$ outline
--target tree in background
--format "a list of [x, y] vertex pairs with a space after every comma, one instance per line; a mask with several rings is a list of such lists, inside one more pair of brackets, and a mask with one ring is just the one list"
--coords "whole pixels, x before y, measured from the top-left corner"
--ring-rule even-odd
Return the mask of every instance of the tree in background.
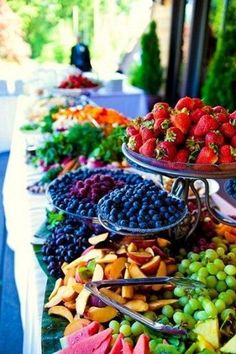
[[160, 56], [159, 41], [156, 32], [156, 21], [151, 21], [148, 32], [143, 34], [141, 38], [141, 63], [134, 67], [131, 73], [131, 82], [133, 85], [143, 89], [147, 94], [152, 95], [157, 95], [160, 89], [162, 83], [162, 79], [163, 71], [161, 67]]
[[235, 42], [236, 34], [236, 29], [235, 25], [236, 21], [236, 2], [232, 0], [229, 3], [225, 16], [225, 24], [220, 32], [216, 50], [209, 67], [205, 81], [202, 90], [202, 97], [207, 104], [214, 105], [221, 105], [227, 108], [231, 111], [235, 110], [236, 106], [236, 98], [235, 94], [236, 90], [236, 40]]
[[19, 18], [11, 9], [5, 0], [0, 0], [0, 59], [7, 60], [13, 62], [20, 62], [29, 57], [30, 53], [30, 46], [24, 41], [23, 37], [23, 33], [21, 27], [21, 22]]

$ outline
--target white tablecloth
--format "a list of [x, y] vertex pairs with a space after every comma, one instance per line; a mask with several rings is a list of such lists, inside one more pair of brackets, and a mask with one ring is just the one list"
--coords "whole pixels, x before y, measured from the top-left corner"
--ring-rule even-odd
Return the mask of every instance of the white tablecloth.
[[[19, 127], [22, 123], [26, 106], [26, 102], [24, 98], [20, 98], [18, 103], [17, 112], [17, 116], [13, 138], [13, 142], [7, 171], [3, 190], [4, 204], [8, 236], [7, 240], [8, 244], [15, 252], [15, 272], [16, 284], [19, 295], [21, 310], [21, 315], [24, 332], [23, 354], [41, 354], [41, 323], [44, 295], [46, 283], [46, 277], [41, 269], [33, 252], [31, 244], [32, 238], [35, 232], [44, 220], [45, 216], [45, 208], [47, 204], [45, 196], [32, 195], [26, 191], [26, 185], [38, 178], [38, 174], [33, 170], [25, 165], [24, 159], [25, 143], [23, 134], [19, 132]], [[225, 213], [232, 214], [235, 208], [224, 202], [223, 207]], [[222, 204], [222, 199], [217, 195], [217, 203]]]

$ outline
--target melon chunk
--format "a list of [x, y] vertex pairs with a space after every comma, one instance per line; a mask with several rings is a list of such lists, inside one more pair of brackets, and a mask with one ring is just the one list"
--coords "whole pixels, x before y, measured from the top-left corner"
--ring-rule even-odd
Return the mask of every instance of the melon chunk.
[[236, 353], [236, 333], [221, 349], [220, 347], [220, 351], [224, 353]]
[[200, 335], [209, 343], [216, 349], [219, 348], [219, 323], [217, 318], [213, 319], [210, 319], [197, 323], [194, 329], [194, 332], [199, 335]]
[[65, 348], [78, 342], [99, 332], [100, 326], [101, 325], [97, 322], [95, 321], [86, 326], [81, 328], [75, 332], [71, 334], [64, 337], [60, 338], [60, 341], [62, 348]]

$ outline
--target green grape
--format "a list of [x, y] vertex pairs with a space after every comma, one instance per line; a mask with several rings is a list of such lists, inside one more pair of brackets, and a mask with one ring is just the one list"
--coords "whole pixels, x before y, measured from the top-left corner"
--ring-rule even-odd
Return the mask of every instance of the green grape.
[[221, 315], [221, 319], [224, 321], [230, 318], [230, 317], [235, 318], [236, 314], [235, 310], [231, 309], [226, 309], [222, 311]]
[[[223, 248], [225, 252], [226, 250], [227, 252], [227, 245], [222, 242], [218, 244], [218, 248], [216, 249], [221, 248]], [[222, 240], [221, 239], [221, 241], [222, 241]]]
[[195, 279], [201, 282], [206, 285], [207, 285], [207, 279], [205, 277], [201, 276], [197, 276], [197, 279]]
[[205, 311], [209, 316], [209, 317], [214, 318], [217, 316], [217, 309], [213, 302], [210, 301], [206, 303], [203, 303], [203, 307]]
[[194, 274], [191, 274], [190, 278], [194, 280], [198, 280], [198, 274], [196, 273], [192, 273]]
[[185, 268], [182, 264], [182, 263], [178, 265], [178, 271], [182, 273], [183, 273], [187, 272], [187, 268]]
[[216, 236], [212, 238], [212, 242], [216, 243], [216, 244], [221, 242], [221, 238]]
[[216, 251], [219, 257], [220, 255], [220, 257], [223, 256], [225, 253], [225, 248], [223, 247], [217, 247]]
[[228, 275], [232, 276], [236, 275], [236, 267], [233, 265], [226, 265], [224, 269], [225, 273]]
[[185, 289], [182, 287], [176, 286], [174, 290], [174, 295], [178, 297], [181, 297], [185, 295]]
[[226, 306], [225, 307], [225, 302], [221, 299], [217, 299], [215, 302], [215, 306], [218, 312], [219, 313], [220, 313], [224, 310]]
[[183, 310], [185, 314], [187, 314], [192, 315], [194, 311], [192, 307], [191, 307], [189, 303], [188, 303], [184, 306]]
[[222, 292], [219, 297], [223, 302], [224, 300], [224, 302], [227, 306], [232, 304], [234, 302], [233, 298], [232, 298], [230, 293], [227, 293], [227, 290], [226, 292]]
[[175, 275], [175, 276], [180, 277], [184, 277], [184, 274], [180, 272], [176, 272]]
[[155, 312], [151, 311], [148, 311], [144, 313], [144, 316], [149, 319], [153, 321], [156, 321], [157, 320], [157, 316]]
[[133, 335], [137, 337], [137, 336], [141, 335], [144, 331], [144, 325], [139, 322], [135, 321], [132, 325], [131, 327], [131, 331]]
[[179, 254], [182, 256], [186, 256], [187, 253], [185, 249], [184, 248], [180, 248], [179, 250]]
[[127, 321], [131, 322], [133, 320], [130, 316], [126, 315], [124, 315], [124, 319]]
[[232, 252], [229, 252], [227, 255], [228, 260], [230, 261], [234, 261], [236, 257], [236, 254]]
[[207, 286], [210, 288], [215, 288], [217, 284], [217, 280], [215, 276], [213, 275], [211, 275], [206, 278]]
[[208, 275], [209, 274], [207, 268], [205, 267], [201, 267], [198, 271], [198, 276], [201, 277], [206, 278]]
[[180, 325], [183, 319], [183, 313], [179, 311], [177, 312], [175, 312], [173, 316], [173, 318], [174, 322], [178, 325]]
[[231, 247], [231, 252], [233, 252], [236, 256], [236, 248], [234, 244], [232, 248]]
[[125, 337], [129, 337], [131, 334], [131, 328], [130, 326], [125, 324], [125, 325], [120, 326], [120, 328], [119, 332], [123, 334]]
[[216, 289], [211, 288], [211, 289], [208, 290], [208, 295], [209, 295], [211, 299], [215, 299], [218, 295], [218, 293]]
[[130, 326], [130, 321], [124, 320], [123, 319], [120, 323], [120, 327], [122, 325], [126, 325]]
[[213, 263], [208, 263], [206, 267], [209, 273], [209, 274], [214, 275], [216, 275], [218, 271], [218, 267]]
[[113, 334], [118, 334], [120, 329], [120, 323], [118, 321], [114, 320], [112, 320], [111, 322], [110, 320], [109, 327], [110, 328], [111, 328], [113, 332]]
[[225, 280], [226, 276], [227, 276], [225, 272], [221, 270], [222, 271], [219, 271], [216, 275], [217, 279], [220, 280]]
[[200, 257], [200, 255], [196, 253], [192, 252], [189, 252], [187, 256], [190, 260], [191, 258], [191, 261], [198, 261]]
[[227, 289], [226, 291], [227, 295], [228, 293], [229, 295], [233, 300], [234, 302], [236, 299], [236, 293], [231, 289]]
[[168, 317], [168, 318], [172, 318], [174, 313], [174, 310], [172, 306], [170, 305], [165, 305], [162, 309], [162, 314]]
[[226, 290], [227, 288], [226, 282], [223, 280], [219, 280], [216, 285], [216, 289], [218, 292], [219, 293]]
[[172, 299], [173, 297], [173, 292], [171, 291], [166, 290], [165, 292], [164, 290], [163, 297], [165, 299]]
[[190, 264], [189, 269], [189, 270], [191, 273], [195, 273], [199, 271], [198, 270], [202, 267], [202, 263], [200, 262], [194, 261], [194, 262]]
[[153, 339], [149, 341], [149, 346], [150, 352], [154, 354], [156, 352], [156, 348], [157, 344], [155, 340]]
[[216, 251], [212, 249], [207, 249], [205, 252], [205, 254], [206, 258], [207, 258], [212, 261], [217, 258], [218, 258], [218, 255]]
[[212, 262], [216, 265], [219, 270], [219, 271], [224, 270], [225, 265], [223, 261], [220, 259], [218, 258], [216, 259]]
[[127, 337], [123, 339], [125, 340], [124, 341], [130, 344], [130, 345], [133, 349], [134, 343], [131, 337]]
[[201, 307], [201, 306], [200, 302], [196, 299], [193, 298], [189, 300], [189, 304], [194, 311], [200, 309]]
[[185, 296], [180, 297], [178, 301], [181, 306], [185, 306], [188, 302], [189, 300], [188, 296], [185, 295]]
[[189, 268], [189, 267], [191, 263], [189, 259], [184, 259], [181, 261], [181, 265], [185, 268]]
[[193, 328], [196, 322], [194, 318], [190, 315], [186, 313], [183, 313], [182, 320], [181, 322], [185, 324], [187, 324], [190, 329]]
[[194, 317], [196, 320], [203, 321], [209, 318], [209, 315], [204, 311], [197, 311], [196, 313], [195, 311]]
[[228, 275], [225, 280], [225, 282], [230, 289], [236, 289], [236, 278], [234, 276]]

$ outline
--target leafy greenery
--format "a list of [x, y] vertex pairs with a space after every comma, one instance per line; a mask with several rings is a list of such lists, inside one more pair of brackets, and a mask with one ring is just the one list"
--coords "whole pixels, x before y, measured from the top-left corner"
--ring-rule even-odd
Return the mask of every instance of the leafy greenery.
[[156, 95], [158, 92], [162, 83], [162, 70], [160, 60], [160, 56], [159, 41], [156, 32], [156, 22], [152, 21], [149, 26], [148, 32], [143, 34], [141, 38], [141, 63], [136, 67], [135, 67], [131, 73], [131, 83], [135, 86], [142, 88], [145, 92], [152, 95]]
[[51, 168], [47, 171], [46, 172], [41, 179], [39, 183], [42, 184], [48, 183], [55, 179], [62, 170], [62, 167], [60, 166], [56, 166]]
[[58, 223], [64, 220], [65, 216], [63, 213], [64, 212], [52, 211], [51, 211], [47, 209], [46, 211], [47, 223], [49, 229], [53, 229]]
[[235, 42], [236, 34], [236, 29], [235, 25], [236, 21], [236, 2], [232, 0], [229, 3], [228, 9], [226, 14], [225, 27], [221, 33], [217, 43], [217, 48], [209, 67], [207, 74], [207, 76], [202, 89], [202, 95], [205, 102], [211, 105], [221, 105], [227, 108], [231, 111], [235, 110], [236, 106], [236, 98], [235, 94], [236, 88], [236, 40]]
[[125, 129], [121, 127], [118, 127], [114, 128], [111, 134], [102, 140], [100, 145], [92, 152], [91, 156], [104, 161], [105, 162], [117, 161], [121, 161], [123, 156], [121, 149], [122, 144], [124, 139], [125, 131]]

